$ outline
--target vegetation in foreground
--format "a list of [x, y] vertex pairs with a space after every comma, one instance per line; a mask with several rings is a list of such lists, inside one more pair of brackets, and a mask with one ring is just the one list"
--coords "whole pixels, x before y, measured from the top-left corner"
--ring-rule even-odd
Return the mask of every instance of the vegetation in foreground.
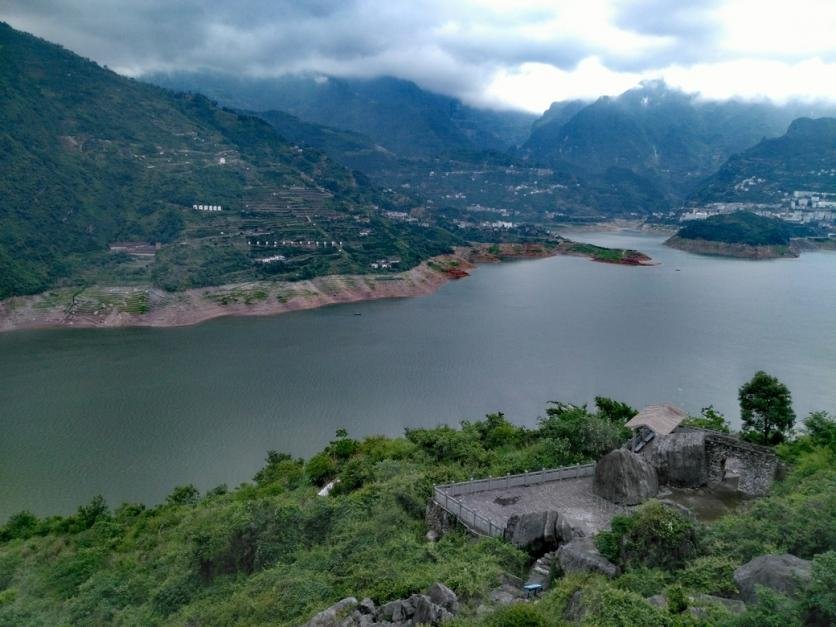
[[[623, 424], [635, 411], [625, 404], [599, 397], [594, 410], [554, 402], [534, 430], [513, 425], [500, 413], [454, 427], [408, 430], [402, 438], [368, 437], [358, 442], [341, 429], [329, 446], [306, 462], [273, 451], [252, 481], [229, 491], [224, 485], [201, 494], [192, 486], [179, 486], [157, 507], [125, 503], [112, 511], [99, 497], [69, 516], [38, 518], [22, 511], [0, 528], [0, 625], [124, 624], [297, 625], [341, 598], [368, 596], [380, 603], [419, 591], [438, 580], [453, 588], [465, 606], [456, 621], [462, 625], [562, 625], [575, 592], [583, 592], [586, 625], [765, 625], [826, 624], [836, 618], [836, 423], [822, 411], [808, 417], [804, 434], [786, 441], [777, 450], [794, 468], [769, 497], [753, 501], [737, 513], [706, 526], [696, 525], [651, 501], [632, 518], [616, 519], [612, 532], [598, 537], [599, 548], [623, 568], [623, 575], [611, 581], [590, 575], [559, 576], [550, 590], [538, 601], [500, 608], [476, 618], [475, 612], [503, 571], [522, 576], [531, 557], [499, 540], [473, 538], [457, 530], [432, 543], [425, 541], [424, 509], [434, 483], [589, 461], [620, 445], [626, 434]], [[814, 561], [814, 582], [799, 599], [763, 594], [761, 603], [734, 617], [719, 607], [700, 618], [686, 610], [691, 594], [734, 595], [733, 569], [758, 554], [788, 552]], [[710, 407], [693, 419], [723, 427], [725, 420]], [[671, 609], [652, 607], [644, 598], [665, 592]], [[321, 486], [333, 478], [341, 479], [328, 497], [316, 496]]]

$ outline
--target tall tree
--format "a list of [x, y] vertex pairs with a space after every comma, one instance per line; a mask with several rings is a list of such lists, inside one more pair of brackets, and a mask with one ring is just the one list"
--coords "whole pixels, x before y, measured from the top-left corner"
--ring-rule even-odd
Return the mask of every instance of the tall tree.
[[739, 398], [744, 437], [752, 441], [763, 444], [775, 444], [783, 441], [792, 428], [795, 421], [795, 414], [792, 408], [791, 394], [787, 386], [774, 377], [763, 371], [758, 371], [749, 382], [745, 383], [739, 390]]

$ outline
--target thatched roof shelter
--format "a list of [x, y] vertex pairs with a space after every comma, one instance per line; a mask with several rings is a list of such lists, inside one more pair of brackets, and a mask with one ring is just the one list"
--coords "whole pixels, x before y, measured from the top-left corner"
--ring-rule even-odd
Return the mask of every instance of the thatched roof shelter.
[[684, 410], [669, 404], [662, 404], [660, 405], [652, 405], [644, 408], [639, 413], [626, 423], [627, 427], [633, 429], [641, 427], [646, 427], [650, 429], [658, 435], [669, 435], [688, 415]]

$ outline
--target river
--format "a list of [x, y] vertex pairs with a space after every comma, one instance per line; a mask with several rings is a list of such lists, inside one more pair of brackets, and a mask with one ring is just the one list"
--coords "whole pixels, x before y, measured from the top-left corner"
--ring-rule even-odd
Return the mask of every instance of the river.
[[66, 513], [100, 493], [113, 505], [123, 501], [158, 502], [177, 484], [193, 483], [203, 490], [225, 482], [233, 486], [252, 477], [270, 448], [305, 457], [320, 449], [343, 426], [354, 436], [402, 433], [405, 427], [453, 423], [501, 409], [516, 423], [534, 426], [549, 399], [583, 403], [600, 394], [636, 405], [670, 401], [694, 413], [710, 402], [737, 423], [737, 388], [759, 368], [776, 375], [791, 388], [799, 417], [814, 409], [836, 409], [836, 252], [805, 253], [798, 259], [752, 261], [697, 256], [663, 247], [661, 237], [623, 232], [579, 234], [576, 238], [602, 245], [637, 248], [660, 262], [654, 267], [625, 267], [563, 257], [481, 266], [467, 279], [447, 284], [432, 296], [336, 306], [263, 318], [225, 318], [190, 327], [163, 329], [59, 329], [0, 333], [0, 521], [24, 508], [39, 514]]

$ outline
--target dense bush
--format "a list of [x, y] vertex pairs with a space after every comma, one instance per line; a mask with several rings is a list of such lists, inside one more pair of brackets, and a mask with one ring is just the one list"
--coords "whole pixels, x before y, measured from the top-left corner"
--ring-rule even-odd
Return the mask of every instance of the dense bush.
[[697, 535], [695, 525], [673, 509], [657, 501], [649, 501], [643, 505], [631, 516], [618, 516], [612, 521], [611, 530], [599, 534], [596, 539], [596, 544], [600, 552], [613, 561], [625, 567], [641, 567], [673, 569], [681, 566], [697, 552]]
[[733, 579], [733, 571], [740, 566], [740, 562], [728, 557], [717, 555], [710, 555], [700, 557], [688, 563], [682, 571], [676, 575], [677, 579], [688, 591], [695, 593], [701, 593], [720, 596], [731, 596], [738, 592]]

